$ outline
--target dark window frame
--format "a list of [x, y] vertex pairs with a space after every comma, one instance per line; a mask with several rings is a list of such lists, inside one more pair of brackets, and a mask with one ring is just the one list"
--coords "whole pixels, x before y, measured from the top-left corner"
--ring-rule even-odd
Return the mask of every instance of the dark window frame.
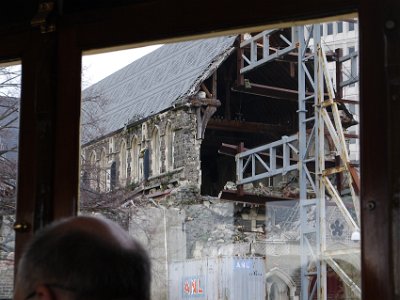
[[351, 31], [355, 31], [355, 23], [353, 22], [348, 22], [348, 31], [350, 32]]
[[333, 35], [333, 23], [327, 23], [327, 35]]
[[[17, 215], [17, 223], [28, 223], [28, 231], [17, 231], [16, 260], [20, 257], [23, 246], [29, 240], [36, 229], [50, 221], [76, 213], [79, 179], [79, 126], [81, 55], [83, 50], [93, 50], [105, 47], [121, 47], [128, 44], [141, 45], [168, 40], [173, 41], [200, 35], [210, 36], [232, 32], [238, 28], [247, 28], [256, 31], [259, 25], [281, 22], [300, 22], [304, 20], [360, 11], [360, 47], [361, 107], [362, 126], [361, 131], [361, 166], [362, 188], [361, 192], [362, 236], [363, 299], [395, 299], [395, 281], [399, 291], [399, 253], [393, 249], [400, 249], [398, 221], [399, 215], [396, 197], [400, 175], [400, 144], [396, 133], [400, 131], [400, 122], [396, 122], [400, 108], [399, 101], [392, 101], [397, 93], [394, 80], [399, 72], [400, 58], [397, 50], [400, 45], [396, 27], [389, 26], [400, 13], [396, 0], [330, 0], [310, 1], [307, 6], [299, 6], [297, 0], [273, 3], [262, 1], [252, 1], [246, 5], [255, 9], [239, 9], [227, 1], [193, 1], [189, 4], [183, 1], [172, 2], [156, 0], [140, 4], [132, 0], [131, 4], [127, 1], [123, 7], [112, 7], [106, 10], [96, 7], [91, 11], [78, 11], [60, 16], [54, 33], [41, 33], [39, 28], [32, 28], [30, 24], [37, 6], [36, 1], [15, 1], [20, 5], [27, 5], [10, 12], [7, 7], [0, 7], [11, 16], [0, 24], [0, 35], [2, 42], [0, 57], [6, 60], [22, 58], [23, 77], [19, 163], [20, 167]], [[42, 214], [36, 210], [40, 203], [45, 204], [46, 208]], [[202, 11], [205, 7], [209, 8], [202, 18], [198, 18], [198, 11]], [[39, 128], [47, 128], [42, 133]]]
[[342, 33], [343, 33], [343, 21], [338, 21], [337, 24], [337, 34]]

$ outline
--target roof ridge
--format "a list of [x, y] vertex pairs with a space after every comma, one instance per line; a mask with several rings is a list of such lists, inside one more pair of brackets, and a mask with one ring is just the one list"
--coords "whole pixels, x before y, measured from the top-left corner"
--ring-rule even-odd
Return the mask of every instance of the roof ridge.
[[[170, 44], [166, 44], [155, 50], [145, 55], [125, 66], [111, 74], [101, 80], [86, 88], [83, 92], [87, 90], [89, 91], [92, 87], [94, 88], [101, 83], [111, 77], [118, 75], [121, 71], [125, 71], [129, 68], [141, 63], [150, 57], [155, 55], [159, 52], [166, 49], [165, 47], [175, 46], [177, 43], [174, 44], [172, 43]], [[120, 81], [115, 85], [112, 87], [117, 87], [130, 80], [135, 75], [135, 76], [139, 76], [139, 74], [131, 74], [131, 75], [124, 77], [124, 80]], [[150, 70], [151, 69], [158, 65], [162, 64], [162, 61], [157, 60], [152, 64], [146, 65], [146, 69]], [[167, 60], [172, 57], [174, 57], [178, 54], [176, 52], [173, 52], [163, 59]], [[180, 44], [188, 43], [190, 47], [186, 48], [189, 49], [195, 47], [195, 43], [185, 42], [180, 42]], [[185, 48], [183, 47], [182, 47], [179, 52], [184, 52]], [[194, 42], [198, 42], [202, 40], [197, 40]]]

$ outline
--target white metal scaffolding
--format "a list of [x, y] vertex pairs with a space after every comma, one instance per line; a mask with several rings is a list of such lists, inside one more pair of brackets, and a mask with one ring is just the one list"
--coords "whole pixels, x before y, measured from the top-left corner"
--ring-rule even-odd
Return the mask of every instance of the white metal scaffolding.
[[[237, 184], [242, 184], [289, 172], [297, 169], [300, 194], [299, 198], [301, 283], [301, 291], [300, 296], [302, 300], [316, 299], [323, 300], [327, 299], [327, 269], [328, 265], [351, 290], [356, 297], [361, 297], [361, 290], [335, 259], [335, 255], [340, 254], [345, 255], [355, 250], [343, 249], [332, 251], [326, 247], [326, 201], [330, 198], [337, 206], [343, 219], [354, 232], [359, 232], [359, 200], [353, 185], [353, 177], [345, 138], [332, 84], [327, 67], [327, 61], [321, 41], [320, 24], [316, 24], [312, 26], [300, 26], [291, 28], [291, 41], [280, 35], [288, 46], [271, 54], [269, 50], [269, 36], [277, 31], [272, 30], [263, 32], [241, 43], [241, 47], [250, 46], [250, 57], [244, 56], [245, 65], [241, 72], [243, 74], [292, 51], [297, 51], [298, 79], [298, 136], [285, 137], [280, 140], [270, 144], [245, 151], [236, 155], [237, 167]], [[352, 206], [349, 211], [349, 204], [343, 201], [341, 193], [331, 178], [340, 172], [344, 178], [352, 199]], [[326, 162], [325, 143], [328, 138], [333, 142], [335, 156], [340, 157], [340, 165], [333, 168], [326, 168]], [[257, 56], [257, 42], [262, 43], [263, 47], [262, 58]], [[282, 164], [278, 166], [277, 159], [277, 150], [281, 154]], [[293, 157], [298, 158], [294, 163]]]

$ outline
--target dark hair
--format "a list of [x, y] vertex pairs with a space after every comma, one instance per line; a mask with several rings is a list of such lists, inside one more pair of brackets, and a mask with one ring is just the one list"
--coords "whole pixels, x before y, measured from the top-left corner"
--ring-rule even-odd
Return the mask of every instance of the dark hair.
[[58, 234], [50, 229], [44, 230], [37, 235], [27, 249], [21, 261], [18, 277], [20, 277], [22, 284], [26, 284], [25, 288], [33, 290], [35, 282], [42, 282], [49, 285], [60, 285], [74, 292], [78, 299], [137, 299], [146, 300], [150, 299], [150, 283], [151, 279], [149, 259], [143, 247], [132, 239], [132, 245], [124, 247], [95, 235], [79, 230], [64, 232]]

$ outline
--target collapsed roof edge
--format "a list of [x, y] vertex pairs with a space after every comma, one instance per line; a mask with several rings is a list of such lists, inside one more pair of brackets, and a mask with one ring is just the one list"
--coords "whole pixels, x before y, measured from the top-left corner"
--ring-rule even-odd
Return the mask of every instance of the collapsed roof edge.
[[183, 104], [188, 101], [188, 97], [192, 96], [197, 93], [201, 84], [202, 83], [212, 75], [220, 66], [232, 53], [235, 49], [235, 46], [231, 45], [233, 46], [228, 47], [224, 52], [219, 55], [210, 63], [209, 67], [204, 70], [203, 74], [198, 77], [193, 83], [192, 85], [187, 92], [183, 94], [179, 97], [173, 102], [173, 106], [171, 106], [171, 108], [178, 105]]

